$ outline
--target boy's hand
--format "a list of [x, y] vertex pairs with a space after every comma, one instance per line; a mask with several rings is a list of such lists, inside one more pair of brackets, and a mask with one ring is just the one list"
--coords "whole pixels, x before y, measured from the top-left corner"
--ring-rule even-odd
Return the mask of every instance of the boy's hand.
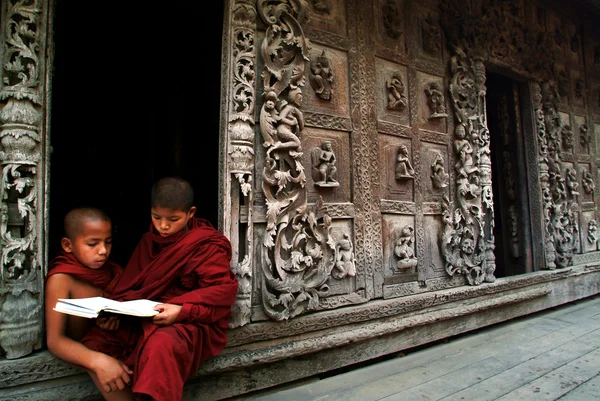
[[165, 326], [173, 324], [176, 320], [179, 313], [182, 307], [181, 305], [167, 304], [160, 304], [155, 307], [155, 310], [159, 310], [159, 314], [153, 316], [152, 321], [155, 325]]
[[102, 329], [107, 330], [114, 330], [118, 329], [119, 325], [119, 318], [116, 316], [110, 316], [108, 317], [100, 317], [96, 319], [96, 325]]
[[108, 392], [122, 390], [130, 383], [130, 377], [133, 373], [131, 369], [120, 361], [105, 354], [99, 353], [98, 354], [95, 359], [94, 364], [95, 365], [93, 369], [97, 377], [105, 392]]

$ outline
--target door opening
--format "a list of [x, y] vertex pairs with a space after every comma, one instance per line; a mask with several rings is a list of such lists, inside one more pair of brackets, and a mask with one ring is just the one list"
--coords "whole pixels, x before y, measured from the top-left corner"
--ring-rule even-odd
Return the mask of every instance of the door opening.
[[149, 196], [152, 183], [165, 175], [178, 175], [190, 181], [196, 192], [197, 216], [207, 218], [216, 227], [218, 219], [218, 186], [221, 50], [223, 9], [207, 19], [202, 3], [176, 0], [169, 3], [169, 11], [150, 2], [142, 7], [137, 3], [122, 2], [116, 8], [108, 3], [97, 2], [81, 4], [63, 0], [57, 0], [54, 24], [55, 59], [52, 80], [51, 121], [49, 259], [60, 249], [63, 215], [75, 206], [95, 206], [104, 209], [113, 220], [114, 242], [111, 258], [124, 266], [140, 237], [150, 226]]
[[496, 268], [496, 277], [510, 276], [532, 271], [531, 237], [530, 233], [528, 188], [524, 150], [524, 137], [521, 119], [521, 87], [519, 83], [503, 75], [488, 73], [486, 83], [487, 122], [490, 133], [490, 142], [494, 203], [494, 225]]

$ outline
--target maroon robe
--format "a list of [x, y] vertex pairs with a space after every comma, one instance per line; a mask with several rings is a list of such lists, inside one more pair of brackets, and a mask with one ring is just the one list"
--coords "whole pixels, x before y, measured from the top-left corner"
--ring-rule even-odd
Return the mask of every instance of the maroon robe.
[[227, 238], [212, 227], [208, 221], [193, 217], [188, 224], [190, 231], [178, 233], [168, 237], [161, 237], [151, 224], [149, 232], [143, 235], [118, 283], [106, 296], [118, 300], [149, 299], [165, 303], [183, 305], [175, 323], [169, 326], [159, 326], [152, 324], [151, 319], [135, 318], [122, 319], [118, 331], [105, 331], [95, 327], [81, 340], [88, 348], [103, 352], [121, 360], [134, 370], [132, 388], [134, 394], [147, 394], [159, 401], [181, 401], [184, 381], [194, 375], [201, 362], [220, 353], [227, 343], [226, 331], [228, 327], [231, 309], [236, 299], [238, 284], [235, 275], [230, 271], [231, 245]]
[[51, 276], [58, 273], [69, 274], [74, 276], [79, 279], [104, 290], [108, 287], [114, 285], [122, 273], [122, 268], [117, 264], [109, 260], [99, 269], [92, 269], [81, 264], [72, 253], [62, 251], [49, 263], [49, 270], [46, 279]]

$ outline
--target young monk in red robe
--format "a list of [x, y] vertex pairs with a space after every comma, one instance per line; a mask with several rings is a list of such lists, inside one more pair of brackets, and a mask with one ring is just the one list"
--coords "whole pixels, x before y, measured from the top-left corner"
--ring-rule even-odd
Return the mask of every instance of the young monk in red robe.
[[229, 323], [231, 308], [235, 301], [238, 285], [236, 277], [230, 270], [231, 248], [229, 240], [203, 219], [193, 217], [197, 209], [193, 206], [193, 189], [187, 181], [172, 176], [160, 180], [154, 185], [151, 195], [151, 223], [149, 232], [143, 235], [116, 286], [108, 296], [117, 300], [149, 299], [163, 303], [155, 307], [160, 313], [151, 318], [123, 318], [117, 331], [108, 331], [95, 327], [81, 340], [87, 347], [118, 358], [133, 369], [132, 387], [133, 397], [128, 398], [127, 391], [106, 391], [105, 385], [91, 372], [91, 376], [106, 400], [145, 399], [160, 401], [181, 401], [185, 381], [194, 375], [201, 362], [220, 353], [227, 343], [226, 331]]
[[[116, 388], [125, 388], [125, 384], [129, 382], [131, 371], [126, 365], [111, 357], [91, 350], [78, 342], [93, 324], [94, 320], [63, 314], [53, 310], [58, 298], [78, 298], [102, 296], [104, 290], [115, 284], [122, 272], [121, 267], [108, 259], [112, 246], [111, 220], [101, 210], [93, 208], [77, 208], [66, 214], [64, 221], [65, 236], [61, 240], [62, 251], [50, 262], [45, 287], [45, 303], [46, 337], [48, 349], [55, 356], [75, 365], [94, 372], [98, 377]], [[108, 329], [115, 329], [119, 321], [113, 318], [97, 319], [99, 325]]]

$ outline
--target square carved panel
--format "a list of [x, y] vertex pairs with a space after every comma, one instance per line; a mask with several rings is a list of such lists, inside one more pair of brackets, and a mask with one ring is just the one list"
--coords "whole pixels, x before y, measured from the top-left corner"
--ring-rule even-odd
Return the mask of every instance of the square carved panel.
[[[332, 203], [351, 202], [351, 193], [349, 139], [349, 133], [313, 128], [306, 128], [302, 140], [303, 155], [301, 156], [306, 176], [306, 187], [309, 202], [315, 202], [322, 196], [324, 203]], [[330, 143], [331, 151], [335, 157], [333, 178], [331, 176], [331, 169], [320, 161], [319, 158], [323, 152], [326, 142]]]
[[414, 178], [416, 173], [412, 158], [412, 144], [410, 139], [396, 137], [385, 135], [380, 135], [380, 198], [385, 199], [410, 202], [414, 201]]
[[336, 116], [349, 116], [348, 64], [347, 56], [346, 52], [318, 45], [313, 43], [310, 52], [310, 62], [305, 63], [305, 76], [307, 77], [306, 84], [303, 89], [304, 110], [311, 112]]
[[376, 61], [376, 86], [374, 90], [376, 94], [377, 104], [377, 116], [378, 120], [405, 125], [409, 124], [409, 88], [408, 83], [407, 70], [405, 66], [377, 58]]

